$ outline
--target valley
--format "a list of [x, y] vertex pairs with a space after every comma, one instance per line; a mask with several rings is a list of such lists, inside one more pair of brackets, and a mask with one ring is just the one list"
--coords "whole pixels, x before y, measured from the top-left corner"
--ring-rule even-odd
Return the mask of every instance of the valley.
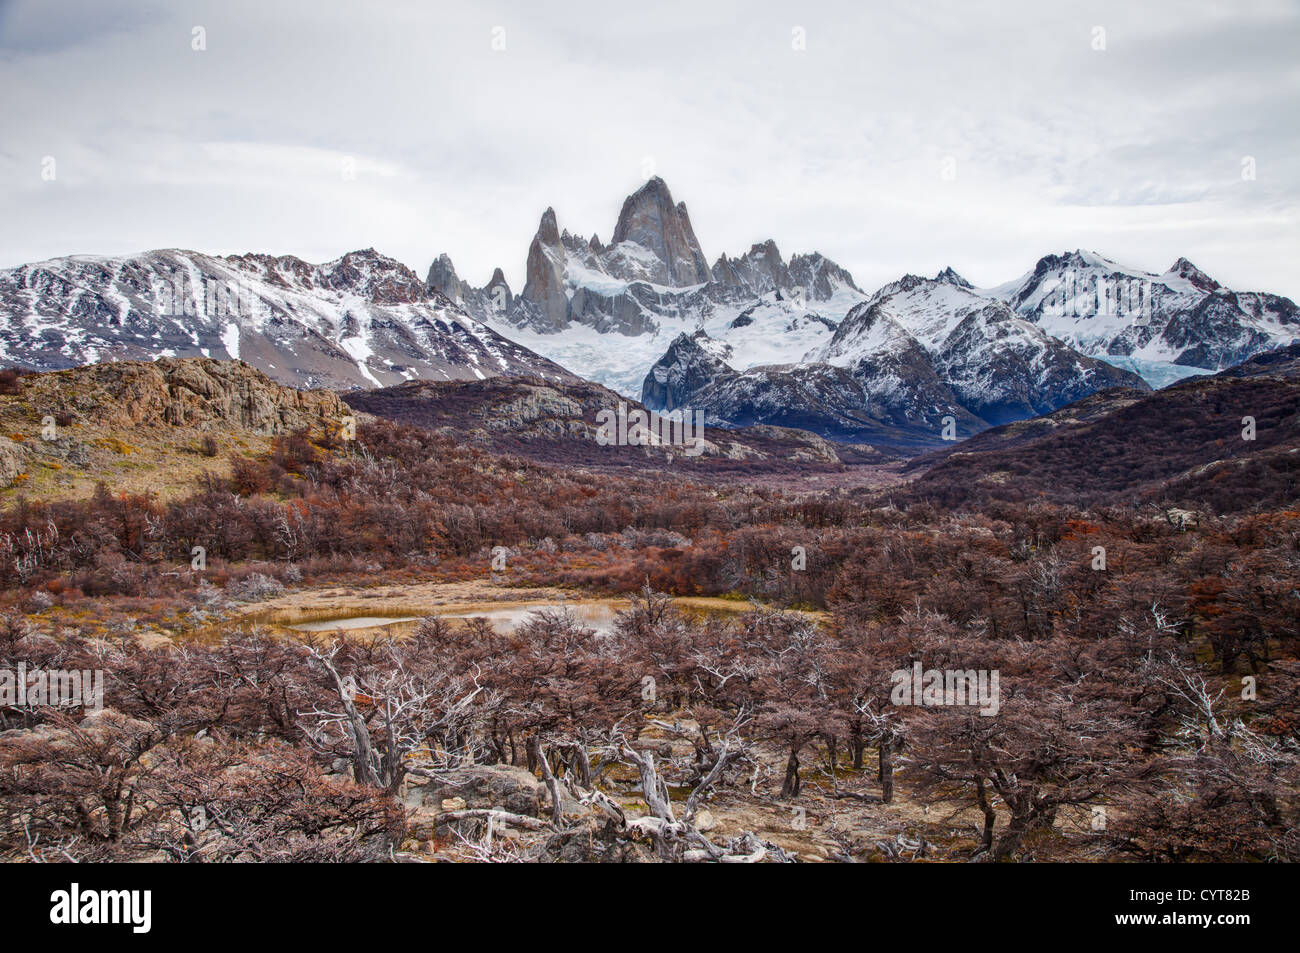
[[14, 671], [104, 672], [100, 707], [0, 705], [0, 856], [12, 860], [536, 862], [1296, 861], [1300, 683], [1300, 317], [1289, 298], [1228, 290], [1184, 258], [1156, 275], [1087, 252], [1046, 255], [1020, 280], [980, 290], [951, 268], [863, 291], [846, 270], [815, 251], [786, 258], [771, 239], [709, 265], [686, 209], [655, 176], [625, 199], [608, 243], [571, 234], [548, 208], [528, 249], [526, 285], [514, 295], [500, 270], [475, 289], [441, 253], [425, 277], [370, 248], [317, 265], [289, 255], [215, 256], [171, 249], [118, 258], [78, 256], [0, 270], [0, 658]]
[[[0, 851], [19, 857], [39, 820], [40, 839], [88, 860], [347, 860], [601, 862], [838, 862], [1294, 859], [1299, 604], [1296, 599], [1299, 344], [1161, 390], [1106, 388], [1044, 415], [991, 428], [938, 452], [905, 454], [769, 425], [706, 430], [698, 458], [655, 443], [602, 444], [599, 413], [620, 397], [596, 384], [517, 376], [333, 392], [290, 389], [242, 363], [196, 358], [110, 363], [6, 378], [0, 408], [13, 463], [0, 514], [0, 652], [22, 670], [104, 671], [103, 710], [78, 714], [0, 705]], [[917, 667], [992, 684], [995, 704], [969, 706], [951, 685], [900, 702], [897, 687]], [[111, 770], [133, 794], [127, 807], [93, 779]], [[219, 828], [191, 829], [195, 806], [232, 818]], [[53, 439], [17, 439], [54, 416]]]
[[785, 258], [772, 240], [708, 266], [684, 205], [655, 177], [625, 200], [608, 245], [563, 231], [549, 208], [529, 249], [526, 286], [514, 296], [500, 271], [475, 290], [441, 254], [426, 278], [369, 248], [317, 266], [290, 256], [211, 256], [171, 249], [119, 260], [81, 256], [0, 271], [0, 612], [0, 656], [14, 671], [103, 671], [102, 710], [0, 705], [0, 856], [159, 861], [862, 862], [1298, 859], [1300, 628], [1300, 356], [1295, 305], [1276, 296], [1230, 292], [1184, 259], [1157, 276], [1084, 252], [1045, 256], [1022, 280], [979, 290], [950, 268], [863, 292], [844, 269], [815, 252]]

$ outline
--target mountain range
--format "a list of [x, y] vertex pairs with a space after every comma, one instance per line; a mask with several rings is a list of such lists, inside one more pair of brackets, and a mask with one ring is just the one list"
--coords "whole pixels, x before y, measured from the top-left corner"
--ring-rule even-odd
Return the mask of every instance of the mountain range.
[[1169, 383], [1168, 375], [1197, 370], [1218, 371], [1300, 337], [1300, 310], [1288, 297], [1256, 292], [1237, 292], [1221, 285], [1185, 258], [1179, 258], [1165, 273], [1155, 274], [1117, 264], [1093, 252], [1078, 250], [1060, 255], [1048, 255], [1039, 260], [1032, 271], [1016, 280], [980, 293], [1007, 303], [1018, 314], [1082, 352], [1140, 372], [1156, 385]]
[[937, 440], [962, 438], [992, 425], [1048, 412], [1094, 392], [1116, 386], [1150, 389], [1139, 376], [1078, 352], [996, 300], [977, 295], [965, 281], [949, 270], [930, 280], [910, 275], [884, 288], [849, 312], [826, 343], [807, 353], [801, 362], [737, 370], [729, 361], [730, 349], [701, 332], [680, 336], [646, 376], [642, 399], [658, 410], [690, 405], [713, 423], [795, 425], [834, 439], [902, 446], [934, 444]]
[[935, 445], [948, 422], [959, 438], [1002, 423], [1049, 412], [1102, 389], [1119, 386], [1141, 390], [1220, 369], [1300, 337], [1300, 312], [1287, 297], [1227, 289], [1182, 257], [1161, 274], [1133, 269], [1084, 250], [1042, 257], [1022, 278], [994, 288], [978, 289], [949, 267], [930, 279], [909, 274], [868, 296], [848, 271], [817, 251], [785, 259], [772, 239], [732, 258], [723, 253], [709, 266], [684, 203], [675, 202], [664, 180], [654, 177], [623, 202], [608, 245], [560, 229], [554, 209], [547, 209], [528, 249], [525, 288], [515, 296], [497, 269], [490, 284], [476, 290], [458, 278], [449, 257], [443, 254], [429, 271], [429, 286], [461, 304], [474, 316], [558, 363], [663, 412], [691, 406], [715, 426], [773, 425], [799, 427], [836, 440], [876, 443], [902, 449]]
[[240, 359], [278, 381], [297, 387], [342, 389], [381, 386], [411, 379], [478, 379], [517, 372], [552, 379], [572, 378], [569, 372], [496, 333], [435, 292], [409, 268], [368, 248], [323, 264], [310, 264], [294, 256], [243, 255], [224, 258], [169, 248], [126, 257], [73, 256], [0, 271], [0, 362], [30, 370], [58, 370], [106, 360], [147, 360], [162, 357], [208, 357]]
[[258, 254], [220, 257], [169, 248], [120, 258], [74, 256], [0, 270], [0, 363], [33, 370], [55, 370], [99, 361], [191, 357], [239, 358], [283, 384], [349, 391], [420, 381], [484, 380], [500, 376], [556, 381], [590, 380], [657, 411], [699, 410], [710, 426], [794, 426], [837, 441], [915, 451], [1059, 408], [1109, 387], [1146, 391], [1190, 375], [1217, 371], [1300, 338], [1300, 311], [1287, 297], [1229, 290], [1182, 257], [1164, 273], [1143, 272], [1082, 250], [1043, 257], [1023, 277], [993, 288], [977, 288], [949, 267], [932, 278], [907, 275], [868, 295], [847, 270], [817, 251], [785, 257], [772, 239], [709, 263], [686, 208], [656, 176], [623, 200], [608, 243], [562, 230], [555, 209], [546, 209], [528, 248], [523, 289], [514, 292], [499, 267], [482, 288], [460, 278], [448, 254], [438, 255], [422, 281], [412, 269], [369, 248], [322, 264]]

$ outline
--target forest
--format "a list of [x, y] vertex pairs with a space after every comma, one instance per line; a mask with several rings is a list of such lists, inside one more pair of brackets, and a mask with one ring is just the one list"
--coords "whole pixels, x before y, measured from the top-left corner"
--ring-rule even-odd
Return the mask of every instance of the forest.
[[[0, 514], [0, 668], [103, 671], [103, 709], [0, 706], [0, 853], [25, 860], [533, 860], [537, 861], [1296, 860], [1300, 769], [1300, 509], [1215, 515], [1159, 503], [1112, 503], [1083, 509], [1045, 500], [986, 500], [977, 510], [842, 490], [803, 494], [557, 467], [462, 446], [450, 437], [382, 420], [360, 426], [355, 442], [297, 432], [171, 501], [101, 488], [84, 501], [17, 500]], [[278, 635], [236, 622], [229, 608], [300, 587], [420, 580], [453, 582], [491, 577], [500, 584], [625, 598], [611, 631], [598, 631], [561, 608], [536, 613], [511, 631], [428, 616], [405, 636]], [[899, 705], [896, 673], [913, 669], [996, 675], [996, 715], [944, 698]], [[727, 599], [738, 611], [705, 617], [680, 610], [671, 596]], [[143, 625], [171, 634], [163, 647], [131, 637]]]

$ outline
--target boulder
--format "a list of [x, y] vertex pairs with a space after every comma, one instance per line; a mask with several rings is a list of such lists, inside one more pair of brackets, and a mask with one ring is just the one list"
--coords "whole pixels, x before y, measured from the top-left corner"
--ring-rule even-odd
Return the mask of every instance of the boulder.
[[539, 817], [546, 796], [544, 786], [532, 773], [521, 767], [505, 765], [474, 765], [441, 773], [435, 778], [412, 778], [408, 780], [405, 802], [409, 808], [428, 810], [452, 810], [444, 806], [444, 801], [459, 801], [463, 806], [455, 809], [479, 809], [500, 808], [508, 812]]
[[25, 471], [26, 467], [27, 451], [19, 444], [5, 437], [0, 437], [0, 488], [8, 488], [13, 484], [18, 475]]

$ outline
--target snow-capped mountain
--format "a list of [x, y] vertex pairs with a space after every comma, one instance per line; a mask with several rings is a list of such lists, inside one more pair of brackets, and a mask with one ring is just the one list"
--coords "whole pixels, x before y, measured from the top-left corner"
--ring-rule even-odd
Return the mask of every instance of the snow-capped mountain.
[[771, 239], [736, 257], [721, 256], [709, 267], [684, 203], [675, 203], [666, 184], [656, 176], [624, 201], [608, 245], [560, 229], [554, 209], [546, 210], [528, 250], [525, 287], [515, 297], [498, 271], [491, 282], [478, 290], [460, 279], [445, 254], [430, 269], [429, 284], [504, 334], [589, 379], [636, 398], [647, 370], [679, 334], [700, 330], [731, 347], [731, 359], [739, 368], [787, 360], [829, 340], [841, 318], [866, 297], [847, 271], [820, 254], [795, 255], [787, 262]]
[[1078, 251], [1041, 258], [1031, 272], [1012, 282], [978, 292], [1008, 304], [1019, 314], [1082, 352], [1140, 372], [1153, 383], [1164, 383], [1195, 372], [1221, 370], [1255, 355], [1300, 339], [1300, 309], [1287, 298], [1270, 294], [1233, 291], [1220, 285], [1185, 258], [1180, 258], [1164, 273], [1156, 274], [1118, 264], [1092, 252]]
[[1283, 296], [1227, 290], [1184, 258], [1160, 275], [1121, 266], [1089, 251], [1046, 256], [1022, 279], [979, 290], [949, 268], [932, 279], [907, 276], [867, 296], [846, 270], [817, 252], [785, 258], [771, 239], [709, 265], [686, 208], [657, 176], [624, 200], [608, 244], [561, 229], [554, 209], [547, 209], [529, 246], [524, 288], [513, 292], [499, 267], [483, 288], [462, 281], [447, 254], [436, 258], [423, 281], [409, 268], [368, 248], [323, 264], [263, 255], [217, 257], [171, 249], [118, 258], [76, 256], [0, 270], [0, 363], [50, 370], [103, 360], [183, 356], [238, 357], [284, 384], [338, 388], [385, 386], [413, 379], [481, 379], [501, 374], [588, 378], [662, 411], [689, 405], [705, 412], [714, 424], [787, 424], [849, 441], [932, 442], [946, 416], [956, 420], [958, 435], [1049, 411], [1104, 387], [1162, 385], [1189, 374], [1218, 369], [1300, 338], [1300, 309]]
[[[657, 409], [670, 410], [686, 406], [702, 414], [707, 425], [729, 427], [763, 425], [801, 428], [836, 441], [882, 445], [900, 449], [924, 449], [940, 443], [944, 416], [952, 415], [955, 435], [967, 435], [988, 426], [956, 403], [924, 359], [900, 349], [890, 375], [876, 379], [824, 362], [765, 365], [739, 370], [716, 360], [716, 344], [702, 332], [679, 336], [662, 359], [646, 375], [643, 403], [651, 407], [666, 396], [670, 400]], [[891, 387], [894, 380], [906, 380], [906, 387]]]
[[945, 417], [951, 417], [957, 435], [965, 436], [989, 426], [1046, 413], [1096, 391], [1117, 385], [1149, 389], [1137, 375], [1084, 355], [1012, 312], [1006, 304], [981, 295], [949, 268], [931, 280], [910, 275], [879, 290], [870, 299], [852, 309], [829, 340], [791, 364], [741, 368], [730, 362], [728, 352], [702, 334], [679, 337], [648, 373], [643, 384], [642, 402], [659, 411], [689, 405], [714, 423], [736, 425], [760, 423], [800, 426], [831, 438], [902, 445], [940, 441]]
[[[562, 230], [554, 209], [546, 209], [529, 247], [524, 289], [514, 294], [498, 269], [489, 284], [478, 289], [461, 280], [445, 254], [431, 267], [427, 283], [506, 336], [583, 376], [662, 409], [682, 405], [682, 395], [700, 393], [704, 370], [718, 383], [726, 378], [727, 407], [713, 406], [720, 420], [784, 420], [780, 395], [812, 387], [796, 399], [809, 400], [830, 385], [823, 369], [801, 383], [796, 363], [827, 363], [850, 371], [864, 393], [841, 395], [824, 409], [835, 421], [827, 430], [846, 434], [857, 427], [841, 413], [904, 415], [896, 423], [969, 413], [972, 428], [1041, 413], [1102, 387], [1133, 380], [1087, 358], [1135, 373], [1154, 386], [1225, 366], [1295, 339], [1300, 332], [1296, 306], [1284, 297], [1227, 290], [1183, 258], [1159, 276], [1083, 252], [1044, 258], [1024, 277], [996, 288], [976, 289], [950, 269], [929, 280], [909, 277], [866, 296], [847, 271], [818, 253], [785, 259], [773, 241], [759, 242], [742, 255], [707, 260], [684, 203], [676, 202], [662, 179], [652, 178], [623, 202], [608, 244]], [[764, 404], [751, 406], [748, 390], [766, 373]], [[731, 373], [748, 375], [746, 388], [727, 378]], [[716, 359], [723, 367], [695, 367]]]
[[0, 271], [0, 363], [40, 370], [61, 369], [99, 361], [198, 356], [241, 359], [277, 381], [299, 387], [349, 388], [387, 385], [410, 379], [481, 379], [497, 375], [530, 374], [552, 379], [571, 378], [565, 370], [489, 329], [442, 295], [430, 291], [411, 269], [368, 248], [324, 264], [311, 264], [292, 256], [243, 255], [222, 258], [170, 248], [122, 258], [73, 256]]
[[1013, 312], [1005, 304], [979, 296], [964, 279], [948, 268], [933, 279], [908, 276], [879, 290], [868, 302], [851, 312], [828, 345], [804, 358], [847, 367], [860, 374], [894, 358], [900, 334], [910, 338], [908, 350], [919, 348], [938, 377], [951, 391], [960, 405], [992, 425], [1048, 412], [1110, 385], [1143, 386], [1138, 376], [1084, 355]]
[[694, 395], [721, 378], [736, 374], [729, 361], [733, 360], [733, 348], [724, 342], [713, 339], [702, 329], [690, 335], [683, 333], [676, 338], [645, 378], [641, 399], [646, 406], [658, 410], [673, 410], [688, 405]]

